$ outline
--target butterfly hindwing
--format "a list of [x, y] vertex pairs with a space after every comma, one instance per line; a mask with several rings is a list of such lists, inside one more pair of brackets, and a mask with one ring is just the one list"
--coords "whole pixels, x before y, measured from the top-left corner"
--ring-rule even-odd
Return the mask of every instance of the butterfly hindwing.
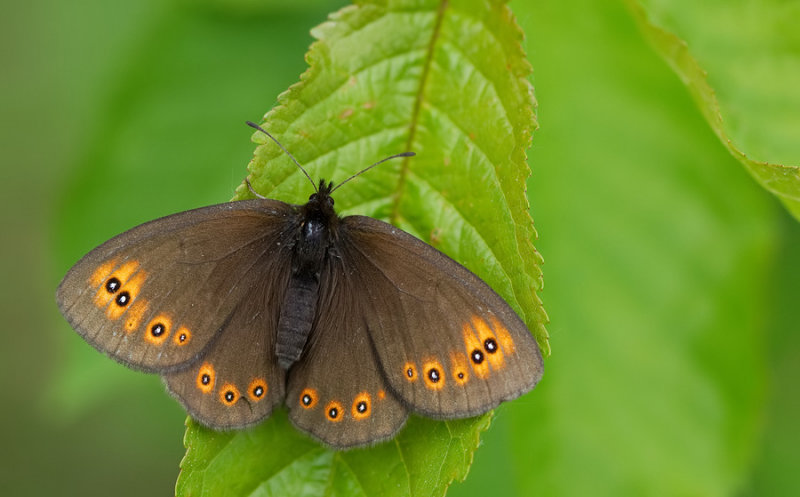
[[249, 291], [246, 281], [254, 282], [254, 265], [265, 256], [284, 257], [276, 247], [284, 228], [294, 215], [294, 207], [278, 201], [258, 200], [227, 203], [180, 213], [143, 224], [113, 238], [90, 252], [69, 271], [59, 286], [56, 296], [59, 307], [72, 326], [93, 346], [130, 367], [151, 372], [166, 372], [181, 369], [198, 360], [223, 325], [230, 320]]
[[365, 288], [357, 288], [352, 267], [348, 267], [343, 257], [336, 254], [331, 257], [320, 278], [321, 286], [313, 330], [300, 361], [294, 364], [289, 372], [286, 400], [290, 418], [295, 426], [327, 444], [338, 449], [378, 442], [392, 437], [403, 425], [407, 417], [407, 411], [387, 386], [373, 349], [364, 318], [364, 309], [369, 303], [364, 297]]
[[285, 393], [285, 371], [279, 367], [275, 354], [279, 307], [283, 299], [291, 267], [285, 258], [272, 254], [263, 256], [252, 268], [253, 277], [248, 281], [249, 289], [229, 320], [222, 325], [217, 337], [205, 352], [202, 358], [187, 369], [163, 376], [168, 389], [184, 406], [193, 418], [205, 425], [217, 429], [242, 428], [254, 424], [268, 416], [276, 405], [283, 401]]
[[525, 325], [503, 299], [473, 273], [427, 244], [392, 226], [369, 217], [351, 216], [343, 219], [340, 230], [346, 254], [345, 263], [357, 268], [361, 296], [369, 301], [365, 315], [373, 346], [389, 386], [412, 411], [434, 418], [451, 418], [477, 415], [532, 389], [542, 376], [543, 366], [538, 346]]

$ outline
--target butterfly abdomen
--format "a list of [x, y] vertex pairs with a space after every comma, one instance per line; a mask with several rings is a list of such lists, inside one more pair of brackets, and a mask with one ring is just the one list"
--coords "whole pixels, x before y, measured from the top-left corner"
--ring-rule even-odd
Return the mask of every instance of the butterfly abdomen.
[[280, 367], [287, 371], [290, 366], [300, 358], [311, 330], [315, 313], [319, 288], [319, 283], [316, 279], [293, 276], [286, 292], [278, 325], [276, 352]]
[[337, 228], [338, 218], [333, 209], [333, 202], [326, 189], [322, 188], [319, 192], [312, 195], [308, 203], [299, 210], [298, 217], [299, 225], [293, 241], [292, 270], [290, 281], [286, 292], [278, 325], [276, 352], [280, 366], [286, 371], [300, 358], [310, 335], [317, 309], [320, 283], [319, 278], [322, 269], [327, 260], [332, 233]]

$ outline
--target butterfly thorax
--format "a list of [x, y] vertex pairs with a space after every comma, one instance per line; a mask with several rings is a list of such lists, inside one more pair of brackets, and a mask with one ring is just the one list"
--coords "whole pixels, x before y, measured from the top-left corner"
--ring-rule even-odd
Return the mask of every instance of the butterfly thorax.
[[328, 248], [337, 231], [339, 219], [333, 208], [334, 202], [330, 194], [330, 184], [325, 185], [324, 180], [320, 184], [319, 191], [311, 195], [308, 202], [300, 208], [298, 214], [299, 226], [294, 243], [293, 266], [293, 275], [302, 275], [317, 278], [327, 255]]
[[286, 292], [278, 325], [278, 334], [276, 351], [281, 367], [287, 369], [300, 358], [311, 331], [319, 293], [319, 277], [328, 257], [328, 251], [338, 228], [339, 219], [333, 208], [334, 202], [330, 195], [332, 184], [327, 184], [322, 180], [317, 192], [311, 195], [308, 202], [298, 210], [298, 229], [295, 236], [291, 278]]

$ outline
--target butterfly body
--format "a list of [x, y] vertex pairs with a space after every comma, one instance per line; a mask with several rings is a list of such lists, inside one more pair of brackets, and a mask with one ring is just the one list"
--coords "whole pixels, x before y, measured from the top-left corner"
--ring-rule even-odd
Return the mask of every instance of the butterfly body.
[[362, 216], [339, 217], [333, 209], [332, 185], [323, 182], [305, 205], [299, 206], [268, 199], [245, 200], [191, 210], [146, 223], [109, 240], [86, 255], [67, 274], [57, 290], [57, 303], [70, 324], [93, 346], [130, 367], [162, 375], [169, 390], [196, 420], [214, 429], [244, 428], [267, 418], [275, 407], [285, 404], [295, 426], [334, 448], [361, 446], [390, 438], [401, 428], [410, 412], [441, 419], [474, 416], [531, 390], [542, 376], [543, 366], [538, 346], [523, 322], [502, 298], [470, 271], [424, 242], [382, 221]]
[[319, 292], [319, 278], [327, 258], [332, 236], [335, 236], [339, 219], [333, 208], [333, 200], [330, 194], [332, 186], [321, 180], [318, 192], [311, 196], [308, 203], [298, 209], [292, 243], [293, 248], [291, 277], [280, 316], [276, 352], [280, 366], [286, 370], [299, 359], [311, 331]]

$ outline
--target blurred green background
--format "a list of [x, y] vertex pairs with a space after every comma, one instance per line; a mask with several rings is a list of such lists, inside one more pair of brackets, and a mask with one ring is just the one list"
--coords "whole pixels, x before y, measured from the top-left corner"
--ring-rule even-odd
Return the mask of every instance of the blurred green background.
[[[453, 485], [449, 495], [799, 495], [800, 397], [800, 319], [800, 228], [773, 197], [759, 187], [721, 145], [677, 78], [644, 41], [626, 7], [616, 2], [513, 1], [511, 6], [527, 36], [525, 46], [533, 65], [540, 124], [530, 154], [529, 197], [546, 264], [543, 300], [552, 320], [549, 328], [553, 350], [542, 385], [511, 407], [501, 406], [465, 483]], [[2, 211], [0, 310], [3, 321], [0, 367], [2, 382], [0, 492], [4, 495], [164, 495], [172, 492], [181, 456], [184, 412], [164, 393], [158, 378], [127, 371], [87, 346], [59, 316], [52, 294], [63, 273], [87, 250], [124, 229], [157, 216], [229, 199], [243, 177], [254, 146], [243, 120], [257, 120], [304, 70], [310, 30], [345, 1], [218, 1], [60, 2], [44, 0], [7, 6], [2, 22]], [[784, 123], [780, 154], [799, 163], [797, 121]]]

